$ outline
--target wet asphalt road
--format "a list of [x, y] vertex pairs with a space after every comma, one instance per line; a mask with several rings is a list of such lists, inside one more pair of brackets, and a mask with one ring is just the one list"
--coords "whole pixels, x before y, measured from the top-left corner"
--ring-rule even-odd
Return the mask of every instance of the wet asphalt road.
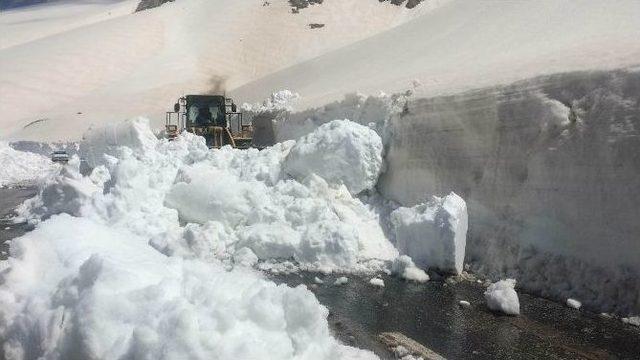
[[[548, 300], [520, 293], [521, 315], [517, 317], [496, 315], [486, 308], [483, 297], [484, 286], [470, 281], [450, 283], [432, 280], [424, 284], [410, 283], [384, 275], [385, 288], [372, 287], [366, 278], [350, 276], [347, 284], [340, 286], [332, 285], [336, 277], [310, 273], [285, 275], [265, 275], [274, 281], [294, 286], [305, 284], [330, 311], [329, 323], [336, 336], [345, 343], [374, 351], [383, 358], [393, 357], [377, 339], [378, 333], [390, 331], [400, 332], [449, 359], [640, 359], [640, 328], [584, 311], [576, 310]], [[12, 224], [8, 219], [16, 206], [37, 192], [34, 188], [21, 189], [0, 189], [0, 259], [5, 259], [10, 240], [29, 230], [27, 224]], [[457, 303], [461, 300], [469, 301], [472, 308], [463, 308]], [[313, 279], [317, 276], [325, 281], [318, 286]]]
[[[521, 315], [517, 317], [497, 315], [488, 310], [484, 302], [483, 293], [485, 288], [480, 284], [468, 280], [451, 284], [443, 281], [433, 281], [423, 284], [411, 283], [384, 275], [385, 288], [379, 288], [368, 284], [369, 278], [351, 277], [346, 285], [334, 287], [335, 276], [324, 277], [324, 284], [316, 285], [313, 280], [318, 274], [303, 273], [284, 276], [271, 276], [272, 280], [292, 285], [305, 284], [330, 311], [329, 321], [337, 336], [345, 343], [372, 350], [385, 359], [392, 356], [377, 342], [377, 335], [382, 332], [400, 332], [424, 345], [448, 359], [640, 359], [640, 328], [624, 324], [620, 320], [604, 318], [598, 315], [573, 309], [551, 301], [520, 293]], [[458, 303], [461, 299], [471, 302], [471, 308], [463, 308]]]

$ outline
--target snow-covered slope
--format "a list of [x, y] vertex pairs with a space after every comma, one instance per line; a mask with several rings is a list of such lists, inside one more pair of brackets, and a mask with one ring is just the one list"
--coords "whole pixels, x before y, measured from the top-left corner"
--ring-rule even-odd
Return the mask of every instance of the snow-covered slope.
[[[287, 1], [271, 1], [269, 7], [256, 0], [182, 0], [166, 4], [158, 8], [133, 14], [137, 1], [98, 1], [80, 0], [59, 2], [6, 11], [0, 17], [0, 31], [3, 35], [0, 51], [0, 138], [45, 140], [78, 139], [90, 124], [106, 123], [139, 115], [148, 115], [158, 125], [164, 121], [164, 113], [181, 94], [220, 91], [232, 88], [379, 33], [425, 13], [443, 1], [435, 1], [433, 5], [412, 9], [366, 0], [349, 1], [327, 0], [320, 6], [313, 6], [293, 15]], [[326, 24], [322, 29], [309, 29], [310, 22]]]
[[238, 98], [256, 102], [278, 88], [294, 89], [302, 95], [303, 101], [298, 104], [299, 109], [321, 105], [342, 98], [344, 94], [356, 91], [373, 94], [379, 91], [392, 92], [412, 87], [415, 79], [421, 84], [416, 95], [431, 96], [505, 83], [540, 75], [577, 70], [608, 69], [640, 65], [640, 2], [635, 0], [608, 1], [588, 0], [565, 1], [561, 0], [522, 1], [485, 0], [481, 1], [455, 0], [446, 3], [410, 22], [396, 28], [248, 84], [231, 92]]

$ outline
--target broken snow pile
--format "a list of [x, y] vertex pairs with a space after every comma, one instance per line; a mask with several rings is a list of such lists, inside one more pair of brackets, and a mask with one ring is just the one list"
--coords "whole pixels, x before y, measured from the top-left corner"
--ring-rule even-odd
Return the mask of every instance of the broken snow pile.
[[396, 245], [400, 253], [408, 255], [415, 261], [418, 266], [425, 268], [434, 268], [442, 271], [460, 274], [463, 270], [468, 222], [466, 202], [453, 192], [443, 198], [435, 197], [427, 203], [417, 205], [411, 208], [401, 207], [391, 213], [391, 221], [396, 237]]
[[329, 313], [304, 286], [293, 288], [268, 282], [252, 271], [242, 268], [229, 271], [219, 262], [205, 262], [165, 256], [148, 246], [147, 240], [124, 229], [118, 229], [87, 218], [78, 218], [63, 214], [44, 222], [34, 231], [13, 241], [7, 269], [0, 274], [0, 341], [4, 358], [91, 359], [141, 358], [156, 359], [375, 359], [373, 354], [339, 344], [331, 335], [326, 318]]
[[520, 309], [519, 298], [514, 288], [516, 283], [515, 279], [505, 279], [492, 284], [488, 287], [484, 294], [487, 305], [491, 310], [501, 312], [510, 315], [519, 315]]
[[311, 174], [316, 174], [331, 183], [344, 184], [351, 193], [355, 195], [365, 190], [373, 188], [376, 184], [382, 168], [382, 154], [383, 148], [381, 138], [374, 130], [350, 121], [335, 120], [321, 126], [316, 130], [300, 139], [291, 150], [285, 164], [285, 169], [288, 174], [298, 179], [303, 179]]
[[[158, 250], [168, 255], [190, 258], [215, 259], [253, 265], [259, 260], [294, 261], [305, 268], [326, 271], [358, 271], [381, 266], [382, 261], [395, 259], [397, 251], [385, 236], [377, 214], [350, 193], [343, 183], [360, 188], [370, 188], [375, 184], [381, 163], [380, 137], [366, 127], [343, 120], [333, 122], [309, 135], [313, 139], [325, 140], [304, 142], [305, 153], [317, 160], [332, 136], [345, 140], [341, 144], [331, 143], [333, 151], [349, 159], [349, 166], [330, 158], [318, 174], [307, 169], [304, 177], [290, 178], [284, 170], [298, 144], [294, 141], [278, 144], [260, 151], [253, 149], [243, 151], [227, 147], [217, 150], [208, 150], [202, 138], [185, 132], [176, 141], [156, 140], [144, 120], [135, 120], [113, 125], [117, 131], [93, 130], [80, 148], [90, 150], [96, 164], [103, 163], [87, 178], [81, 178], [72, 168], [45, 185], [38, 196], [21, 207], [22, 218], [46, 217], [61, 212], [91, 218], [99, 222], [126, 229], [144, 238]], [[369, 173], [366, 182], [354, 185], [357, 173]], [[296, 168], [303, 172], [302, 163], [296, 158]], [[73, 206], [65, 208], [57, 205], [65, 203]], [[99, 154], [95, 150], [106, 151], [109, 155]]]
[[83, 177], [79, 172], [80, 162], [78, 156], [73, 156], [65, 167], [64, 165], [59, 173], [51, 176], [40, 184], [38, 196], [32, 198], [27, 200], [16, 208], [17, 217], [15, 221], [35, 221], [48, 218], [53, 215], [63, 213], [74, 215], [79, 215], [81, 207], [91, 198], [94, 193], [102, 191], [104, 183], [110, 178], [103, 166], [95, 169], [90, 177]]
[[38, 154], [27, 152], [17, 151], [10, 147], [8, 143], [0, 141], [0, 187], [32, 185], [41, 181], [57, 171], [59, 167], [46, 157]]

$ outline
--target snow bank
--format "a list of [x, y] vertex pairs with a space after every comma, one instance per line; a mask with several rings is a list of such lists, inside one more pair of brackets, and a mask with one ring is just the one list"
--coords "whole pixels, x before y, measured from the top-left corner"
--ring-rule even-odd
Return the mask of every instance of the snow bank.
[[259, 359], [373, 359], [373, 354], [341, 345], [331, 337], [326, 319], [328, 312], [304, 286], [290, 288], [263, 280], [255, 273], [240, 269], [228, 271], [219, 263], [166, 257], [147, 245], [147, 240], [128, 231], [101, 224], [89, 219], [60, 215], [43, 223], [34, 231], [12, 242], [9, 269], [0, 274], [0, 337], [6, 359], [35, 358], [126, 358]]
[[417, 267], [409, 256], [403, 255], [395, 259], [392, 265], [392, 273], [396, 274], [402, 278], [407, 280], [419, 282], [421, 283], [429, 280], [428, 274], [423, 270]]
[[467, 228], [468, 226], [466, 202], [453, 192], [442, 198], [434, 196], [430, 202], [409, 208], [403, 207], [397, 209], [391, 213], [391, 222], [396, 238], [396, 245], [400, 253], [408, 255], [415, 261], [418, 266], [426, 268], [434, 268], [444, 271], [458, 274], [462, 273], [465, 252]]
[[505, 279], [492, 284], [488, 287], [484, 294], [487, 305], [491, 310], [501, 312], [510, 315], [520, 315], [520, 308], [518, 296], [514, 288], [516, 283], [515, 279]]
[[310, 134], [298, 140], [287, 158], [285, 165], [285, 171], [290, 175], [301, 180], [312, 174], [318, 175], [332, 184], [344, 184], [353, 195], [374, 187], [382, 168], [382, 154], [383, 148], [380, 136], [373, 129], [345, 120], [336, 120], [321, 126]]
[[44, 156], [28, 152], [17, 151], [10, 147], [8, 143], [0, 141], [0, 187], [32, 185], [42, 181], [46, 178], [54, 173], [59, 169], [58, 165], [52, 163], [50, 159]]

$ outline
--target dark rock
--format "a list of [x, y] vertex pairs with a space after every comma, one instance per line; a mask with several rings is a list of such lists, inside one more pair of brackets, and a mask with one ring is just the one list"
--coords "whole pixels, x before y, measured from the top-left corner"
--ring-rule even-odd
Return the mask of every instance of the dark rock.
[[141, 0], [136, 10], [136, 12], [158, 7], [168, 2], [172, 2], [175, 0]]

